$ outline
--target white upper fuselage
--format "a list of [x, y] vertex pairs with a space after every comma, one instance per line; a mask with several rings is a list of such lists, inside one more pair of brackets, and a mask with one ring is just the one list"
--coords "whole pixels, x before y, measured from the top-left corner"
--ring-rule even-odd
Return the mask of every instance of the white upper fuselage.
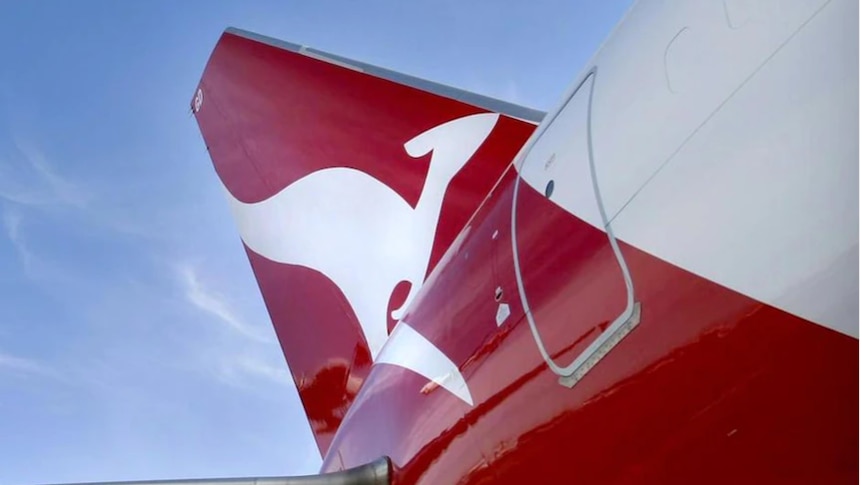
[[[716, 1], [701, 0], [684, 2], [640, 2], [628, 12], [624, 28], [613, 33], [522, 151], [522, 175], [538, 192], [544, 192], [547, 180], [556, 175], [554, 201], [575, 215], [598, 226], [595, 197], [584, 197], [585, 180], [547, 172], [547, 153], [582, 152], [581, 139], [555, 127], [569, 123], [568, 117], [590, 117], [595, 172], [600, 200], [617, 238], [703, 277], [821, 325], [858, 338], [858, 56], [855, 30], [838, 28], [845, 17], [856, 18], [859, 4], [851, 0], [798, 0]], [[566, 107], [587, 73], [596, 69], [591, 110]], [[531, 151], [536, 141], [550, 149]]]

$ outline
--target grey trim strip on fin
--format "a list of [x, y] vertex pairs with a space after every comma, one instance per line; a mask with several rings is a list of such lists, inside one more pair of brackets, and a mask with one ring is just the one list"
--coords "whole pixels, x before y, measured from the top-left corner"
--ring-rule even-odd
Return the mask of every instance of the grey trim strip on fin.
[[546, 113], [541, 111], [478, 94], [364, 63], [315, 49], [235, 28], [229, 27], [224, 32], [275, 47], [297, 53], [346, 68], [358, 71], [404, 85], [469, 104], [515, 118], [537, 124], [541, 122]]
[[165, 480], [144, 481], [104, 482], [76, 485], [387, 485], [391, 484], [390, 475], [390, 465], [388, 457], [382, 457], [369, 463], [343, 471], [316, 475], [292, 477], [238, 478]]

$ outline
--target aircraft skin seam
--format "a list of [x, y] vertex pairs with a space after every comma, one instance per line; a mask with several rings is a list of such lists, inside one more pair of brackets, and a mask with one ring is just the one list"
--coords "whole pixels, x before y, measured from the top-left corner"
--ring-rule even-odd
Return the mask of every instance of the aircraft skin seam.
[[[715, 115], [719, 113], [722, 109], [751, 80], [798, 34], [824, 9], [830, 4], [832, 0], [827, 0], [810, 16], [802, 23], [785, 39], [743, 80], [733, 89], [729, 95], [716, 106], [706, 117], [679, 145], [633, 193], [621, 206], [610, 220], [609, 222], [613, 222], [625, 209], [643, 190], [687, 145]], [[681, 29], [674, 38], [675, 38], [688, 28]]]

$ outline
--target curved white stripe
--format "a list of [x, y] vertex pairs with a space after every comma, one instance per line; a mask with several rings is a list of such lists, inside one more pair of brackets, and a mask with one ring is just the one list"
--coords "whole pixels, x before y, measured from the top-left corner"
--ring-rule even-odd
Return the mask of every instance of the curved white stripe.
[[423, 336], [402, 321], [397, 324], [385, 345], [376, 359], [375, 364], [387, 364], [399, 366], [417, 373], [446, 389], [469, 405], [473, 406], [473, 400], [467, 384], [459, 369], [446, 355]]

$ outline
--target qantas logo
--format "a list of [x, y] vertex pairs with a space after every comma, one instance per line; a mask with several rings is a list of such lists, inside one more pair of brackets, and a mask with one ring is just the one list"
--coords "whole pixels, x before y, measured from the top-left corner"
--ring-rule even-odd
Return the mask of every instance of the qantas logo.
[[202, 107], [203, 101], [203, 91], [199, 88], [196, 93], [193, 100], [192, 109], [193, 113], [198, 113]]
[[[457, 366], [434, 345], [404, 322], [400, 321], [422, 284], [427, 270], [445, 193], [451, 180], [472, 157], [493, 130], [499, 115], [491, 113], [467, 116], [445, 123], [422, 133], [405, 143], [404, 148], [411, 157], [418, 158], [431, 153], [430, 167], [418, 202], [414, 208], [391, 188], [364, 172], [344, 167], [330, 168], [314, 172], [296, 181], [268, 199], [255, 203], [241, 202], [225, 189], [242, 238], [249, 249], [272, 261], [303, 266], [320, 271], [340, 288], [357, 316], [375, 362], [401, 366], [422, 375], [472, 405], [470, 392]], [[399, 322], [387, 340], [387, 307], [393, 290], [402, 280], [410, 283], [410, 291], [402, 306], [392, 312], [391, 317]]]

